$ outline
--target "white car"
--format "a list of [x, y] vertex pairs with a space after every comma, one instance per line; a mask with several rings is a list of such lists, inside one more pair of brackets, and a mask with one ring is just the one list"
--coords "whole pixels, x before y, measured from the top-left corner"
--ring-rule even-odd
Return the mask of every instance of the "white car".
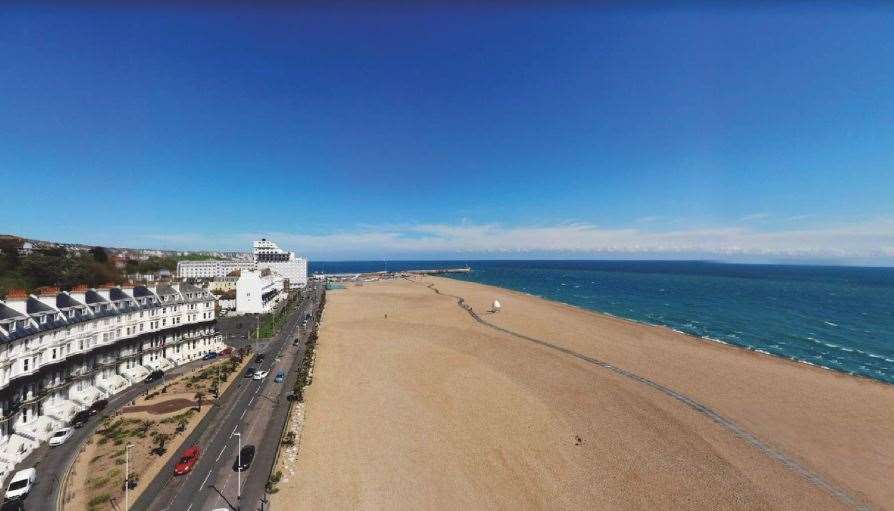
[[4, 497], [8, 500], [25, 498], [30, 492], [36, 480], [36, 475], [37, 473], [35, 468], [30, 468], [19, 471], [15, 474], [11, 480]]
[[73, 433], [73, 429], [68, 427], [59, 429], [55, 432], [48, 442], [50, 446], [56, 446], [61, 445], [65, 442], [71, 437]]
[[258, 371], [254, 373], [253, 378], [255, 380], [261, 380], [266, 377], [269, 373], [269, 371]]

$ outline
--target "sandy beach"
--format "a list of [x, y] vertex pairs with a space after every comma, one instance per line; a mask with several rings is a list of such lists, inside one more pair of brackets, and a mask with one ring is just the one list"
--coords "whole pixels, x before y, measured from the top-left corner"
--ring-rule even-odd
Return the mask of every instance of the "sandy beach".
[[[274, 509], [790, 509], [894, 509], [894, 386], [846, 375], [591, 312], [502, 289], [436, 277], [381, 282], [329, 292], [320, 330], [313, 384], [307, 393], [306, 416], [294, 473], [285, 479], [271, 501]], [[489, 325], [478, 321], [456, 302], [459, 296]], [[494, 315], [486, 312], [494, 299], [501, 300], [504, 310]]]

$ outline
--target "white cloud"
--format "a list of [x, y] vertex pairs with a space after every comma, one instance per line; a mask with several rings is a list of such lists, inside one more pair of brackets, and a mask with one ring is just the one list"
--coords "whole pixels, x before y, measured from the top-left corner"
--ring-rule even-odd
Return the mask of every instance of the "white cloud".
[[278, 232], [223, 235], [147, 235], [146, 239], [183, 249], [215, 248], [220, 249], [247, 248], [251, 240], [265, 237], [276, 240], [283, 246], [312, 257], [376, 258], [383, 257], [410, 257], [423, 254], [445, 257], [451, 255], [512, 255], [562, 253], [585, 257], [589, 254], [632, 256], [639, 254], [699, 254], [705, 257], [729, 258], [742, 257], [825, 258], [894, 258], [894, 219], [880, 219], [869, 221], [800, 229], [763, 230], [740, 226], [667, 230], [659, 232], [634, 228], [603, 228], [587, 223], [569, 223], [528, 226], [511, 226], [473, 223], [364, 226], [355, 230], [320, 234]]
[[760, 220], [769, 218], [771, 215], [765, 212], [757, 212], [759, 213], [754, 213], [747, 215], [742, 218], [743, 221]]

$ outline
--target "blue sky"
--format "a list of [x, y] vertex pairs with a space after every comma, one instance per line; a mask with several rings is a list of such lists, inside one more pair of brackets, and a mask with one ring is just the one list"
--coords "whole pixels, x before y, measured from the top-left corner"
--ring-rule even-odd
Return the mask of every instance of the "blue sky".
[[35, 238], [123, 246], [194, 249], [244, 249], [254, 236], [265, 234], [315, 259], [568, 257], [831, 261], [892, 264], [894, 256], [894, 8], [877, 3], [846, 6], [766, 3], [624, 8], [530, 2], [518, 7], [435, 4], [406, 9], [395, 2], [377, 10], [345, 3], [339, 10], [217, 7], [116, 8], [96, 2], [68, 8], [64, 3], [0, 5], [0, 178], [4, 184], [5, 231]]

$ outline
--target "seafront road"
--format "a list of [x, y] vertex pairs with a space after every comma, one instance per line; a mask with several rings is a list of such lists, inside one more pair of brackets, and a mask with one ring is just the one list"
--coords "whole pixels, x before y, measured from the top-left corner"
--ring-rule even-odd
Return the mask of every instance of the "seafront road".
[[[169, 510], [186, 511], [224, 508], [248, 510], [265, 509], [264, 488], [274, 463], [282, 429], [290, 406], [286, 398], [292, 389], [312, 325], [299, 329], [299, 325], [307, 313], [314, 315], [319, 304], [322, 288], [311, 283], [296, 309], [289, 316], [280, 333], [268, 342], [264, 352], [267, 356], [262, 363], [253, 366], [270, 372], [263, 381], [242, 378], [232, 385], [188, 438], [184, 446], [196, 444], [202, 448], [202, 455], [193, 470], [186, 476], [174, 477], [172, 467], [178, 452], [168, 453], [170, 470], [163, 470], [152, 482], [131, 509], [138, 510]], [[237, 454], [237, 439], [232, 434], [236, 432], [241, 433], [242, 446], [255, 445], [256, 453], [251, 467], [241, 475], [242, 499], [237, 499], [237, 475], [232, 466]], [[287, 372], [284, 383], [275, 383], [274, 378], [278, 370]], [[292, 339], [300, 338], [299, 346], [293, 346]]]
[[[15, 471], [34, 466], [38, 472], [38, 481], [26, 502], [27, 508], [44, 510], [57, 509], [61, 501], [61, 481], [71, 466], [84, 443], [93, 433], [101, 422], [101, 417], [112, 415], [138, 397], [146, 393], [148, 389], [164, 384], [162, 380], [151, 384], [139, 383], [110, 398], [108, 406], [99, 414], [91, 418], [85, 426], [76, 430], [71, 438], [63, 445], [51, 448], [47, 443], [43, 443], [15, 467]], [[166, 377], [178, 376], [215, 362], [215, 360], [206, 361], [199, 359], [166, 371]]]

